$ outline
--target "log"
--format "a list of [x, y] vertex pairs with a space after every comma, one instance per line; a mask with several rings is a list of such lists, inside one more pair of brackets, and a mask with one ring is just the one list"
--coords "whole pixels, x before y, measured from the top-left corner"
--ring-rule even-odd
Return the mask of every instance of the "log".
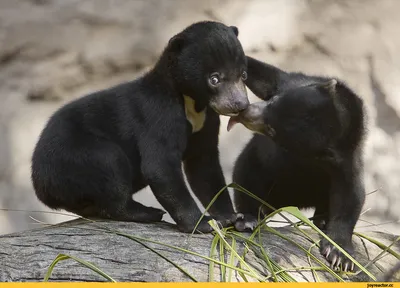
[[[186, 234], [179, 232], [173, 224], [165, 223], [147, 224], [127, 222], [98, 221], [94, 222], [78, 219], [59, 224], [13, 234], [0, 236], [0, 282], [19, 281], [42, 281], [52, 261], [61, 253], [77, 257], [93, 264], [119, 282], [131, 281], [150, 282], [184, 282], [193, 280], [169, 261], [171, 261], [187, 271], [196, 281], [209, 281], [209, 260], [169, 247], [146, 241], [151, 240], [183, 248], [205, 256], [209, 256], [213, 235]], [[262, 231], [260, 241], [266, 252], [277, 264], [286, 269], [296, 267], [310, 267], [306, 253], [294, 244], [270, 232]], [[73, 260], [60, 261], [54, 269], [49, 281], [108, 281], [93, 271]], [[352, 236], [356, 250], [355, 257], [362, 265], [366, 264], [383, 250], [379, 247], [357, 236]], [[266, 277], [271, 275], [259, 249], [252, 248], [245, 256], [246, 263], [260, 275]], [[393, 256], [387, 253], [377, 263], [370, 265], [367, 269], [378, 278], [393, 267], [399, 261]], [[277, 231], [308, 250], [313, 244], [294, 227], [278, 227]], [[305, 270], [293, 271], [288, 274], [297, 281], [316, 281], [310, 270]], [[378, 232], [368, 232], [367, 235], [387, 245], [391, 244], [397, 237], [389, 234]], [[373, 281], [362, 272], [354, 275], [340, 275], [348, 281]], [[320, 281], [338, 281], [331, 274], [325, 271], [317, 271]], [[237, 251], [241, 256], [245, 248], [244, 242], [240, 237], [236, 237]], [[214, 281], [222, 281], [219, 264], [214, 264]], [[233, 271], [231, 281], [238, 282], [245, 281], [239, 272]], [[140, 242], [135, 241], [115, 232], [116, 231], [148, 240]], [[317, 247], [313, 247], [311, 251], [320, 260], [328, 264], [320, 255]], [[315, 239], [319, 239], [317, 234], [309, 229], [305, 231]], [[398, 253], [400, 249], [398, 241], [390, 248]], [[246, 277], [248, 281], [256, 281], [255, 277]], [[320, 266], [313, 259], [311, 266]], [[249, 237], [249, 233], [240, 233], [245, 237]], [[230, 253], [226, 254], [228, 260]], [[237, 257], [234, 264], [237, 265]], [[228, 236], [227, 241], [231, 243]]]

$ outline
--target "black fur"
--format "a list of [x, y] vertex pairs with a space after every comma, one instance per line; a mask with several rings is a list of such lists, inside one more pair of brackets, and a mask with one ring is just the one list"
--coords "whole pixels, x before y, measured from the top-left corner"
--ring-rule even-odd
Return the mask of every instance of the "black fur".
[[[254, 94], [266, 101], [253, 103], [249, 108], [230, 120], [240, 122], [253, 131], [257, 132], [237, 159], [233, 175], [233, 181], [259, 196], [275, 208], [290, 206], [296, 206], [300, 208], [316, 207], [314, 224], [325, 230], [329, 236], [349, 253], [353, 253], [352, 234], [364, 203], [365, 195], [362, 173], [363, 165], [361, 152], [364, 133], [364, 110], [362, 100], [342, 82], [336, 79], [310, 76], [299, 73], [287, 73], [277, 68], [248, 57], [248, 78], [246, 84]], [[352, 263], [324, 238], [321, 242], [321, 253], [335, 266], [342, 264], [345, 269], [353, 267]], [[235, 204], [238, 212], [250, 214], [256, 217], [260, 203], [235, 190]], [[264, 214], [270, 214], [270, 210], [263, 207]]]
[[[125, 221], [152, 222], [161, 220], [165, 211], [145, 206], [132, 200], [132, 194], [149, 185], [159, 202], [170, 214], [182, 231], [191, 232], [201, 214], [185, 183], [181, 165], [183, 160], [186, 174], [194, 192], [204, 205], [208, 205], [211, 199], [225, 184], [218, 157], [218, 137], [220, 120], [218, 114], [232, 115], [246, 108], [249, 104], [243, 79], [246, 68], [246, 59], [237, 36], [237, 27], [229, 27], [217, 22], [199, 22], [190, 26], [172, 38], [154, 68], [144, 76], [130, 82], [77, 99], [58, 110], [50, 119], [43, 131], [34, 151], [32, 159], [32, 181], [38, 198], [49, 207], [56, 209], [64, 209], [85, 217], [103, 218]], [[235, 214], [228, 193], [223, 193], [213, 206], [209, 213], [224, 225], [228, 225]], [[194, 100], [195, 111], [191, 113], [198, 113], [205, 109], [206, 118], [199, 132], [192, 133], [193, 128], [185, 115], [185, 94]], [[211, 217], [205, 217], [199, 226], [197, 231], [206, 232], [212, 231], [207, 222]], [[216, 73], [221, 81], [214, 86], [210, 84], [210, 77]]]

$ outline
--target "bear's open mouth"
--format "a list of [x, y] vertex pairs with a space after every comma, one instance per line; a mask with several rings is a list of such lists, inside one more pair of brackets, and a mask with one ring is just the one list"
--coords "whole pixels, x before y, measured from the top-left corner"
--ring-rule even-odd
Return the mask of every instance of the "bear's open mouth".
[[239, 115], [238, 111], [237, 113], [230, 113], [222, 114], [222, 115], [230, 117], [234, 117]]
[[239, 112], [226, 112], [222, 111], [213, 105], [212, 104], [210, 105], [213, 110], [218, 114], [224, 116], [231, 117], [235, 117], [239, 115]]

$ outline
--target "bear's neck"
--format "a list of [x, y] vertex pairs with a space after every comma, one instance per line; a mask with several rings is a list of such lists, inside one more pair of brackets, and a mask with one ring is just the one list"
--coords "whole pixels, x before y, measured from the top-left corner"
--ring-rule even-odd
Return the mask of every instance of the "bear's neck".
[[179, 89], [175, 85], [171, 71], [173, 65], [167, 56], [167, 52], [164, 52], [154, 66], [145, 76], [146, 77], [148, 81], [153, 82], [157, 84], [157, 86], [162, 86], [172, 92], [173, 91], [179, 93]]

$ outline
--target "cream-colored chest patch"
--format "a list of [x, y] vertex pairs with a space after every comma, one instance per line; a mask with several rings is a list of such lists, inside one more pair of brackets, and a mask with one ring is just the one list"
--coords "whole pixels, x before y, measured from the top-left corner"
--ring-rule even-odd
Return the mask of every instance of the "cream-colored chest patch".
[[183, 95], [184, 98], [185, 112], [187, 120], [191, 123], [192, 127], [192, 132], [194, 133], [199, 131], [203, 128], [206, 117], [206, 108], [200, 112], [196, 112], [195, 107], [195, 101], [191, 98], [189, 96]]

